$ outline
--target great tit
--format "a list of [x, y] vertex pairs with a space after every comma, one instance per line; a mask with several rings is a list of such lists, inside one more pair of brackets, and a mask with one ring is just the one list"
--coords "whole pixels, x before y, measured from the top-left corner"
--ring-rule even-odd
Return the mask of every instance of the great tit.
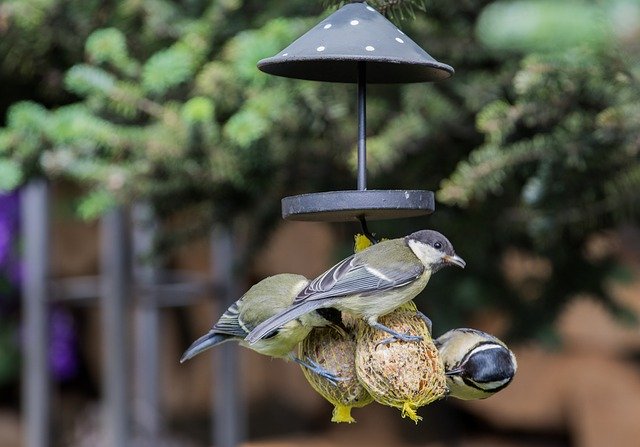
[[252, 345], [258, 342], [286, 323], [321, 308], [335, 308], [363, 319], [371, 326], [393, 335], [389, 340], [418, 341], [421, 337], [396, 332], [378, 322], [378, 317], [385, 315], [412, 299], [424, 289], [432, 274], [447, 265], [455, 265], [464, 268], [466, 262], [457, 255], [448, 239], [440, 233], [430, 230], [422, 230], [405, 237], [380, 242], [354, 254], [340, 262], [311, 282], [297, 295], [291, 306], [260, 324], [248, 334], [245, 340]]
[[232, 340], [261, 354], [279, 358], [288, 358], [335, 383], [339, 378], [308, 359], [304, 362], [292, 353], [299, 343], [309, 334], [313, 327], [341, 325], [340, 313], [334, 309], [324, 309], [323, 313], [311, 312], [284, 323], [276, 328], [269, 336], [250, 346], [244, 339], [259, 323], [289, 307], [294, 298], [309, 284], [309, 280], [302, 275], [290, 274], [279, 274], [264, 279], [251, 287], [243, 296], [228, 308], [209, 332], [198, 339], [185, 351], [180, 360], [181, 363], [216, 345]]
[[502, 341], [491, 335], [478, 330], [466, 328], [458, 328], [447, 332], [434, 341], [444, 364], [448, 387], [450, 396], [465, 400], [482, 399], [489, 397], [509, 385], [517, 371], [517, 364], [515, 356]]

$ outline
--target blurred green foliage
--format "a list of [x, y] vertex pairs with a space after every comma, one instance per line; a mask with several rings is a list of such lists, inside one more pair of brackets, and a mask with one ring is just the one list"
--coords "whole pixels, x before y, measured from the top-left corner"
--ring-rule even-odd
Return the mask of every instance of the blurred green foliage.
[[[392, 19], [397, 20], [411, 19], [415, 17], [416, 10], [425, 11], [427, 7], [427, 3], [426, 0], [369, 0], [367, 3], [378, 10], [382, 14]], [[324, 0], [325, 5], [330, 6], [336, 9], [346, 4], [354, 2], [350, 0]]]
[[[608, 259], [596, 263], [583, 255], [589, 235], [638, 218], [640, 126], [638, 75], [640, 22], [636, 3], [626, 0], [554, 2], [542, 1], [370, 1], [393, 20], [407, 19], [398, 24], [433, 56], [457, 68], [455, 77], [445, 83], [370, 87], [368, 100], [369, 166], [371, 188], [437, 189], [441, 208], [427, 223], [414, 220], [374, 225], [381, 234], [396, 235], [428, 224], [445, 232], [468, 262], [465, 274], [447, 272], [424, 293], [439, 298], [425, 303], [439, 330], [456, 324], [479, 309], [496, 309], [511, 316], [513, 335], [549, 337], [551, 323], [574, 293], [590, 292], [615, 308], [602, 288], [612, 266]], [[150, 202], [161, 218], [189, 213], [168, 240], [174, 243], [208, 230], [213, 222], [242, 222], [253, 243], [262, 240], [279, 217], [281, 196], [304, 192], [355, 188], [355, 86], [284, 79], [265, 75], [256, 68], [256, 62], [279, 51], [326, 15], [322, 6], [337, 6], [345, 2], [289, 0], [124, 0], [117, 2], [54, 0], [13, 0], [0, 4], [0, 58], [6, 116], [4, 127], [0, 129], [0, 189], [9, 190], [36, 175], [73, 181], [83, 187], [78, 212], [85, 218], [97, 217], [115, 204], [143, 200]], [[505, 279], [503, 259], [511, 251], [544, 258], [550, 264], [549, 275], [514, 285]]]

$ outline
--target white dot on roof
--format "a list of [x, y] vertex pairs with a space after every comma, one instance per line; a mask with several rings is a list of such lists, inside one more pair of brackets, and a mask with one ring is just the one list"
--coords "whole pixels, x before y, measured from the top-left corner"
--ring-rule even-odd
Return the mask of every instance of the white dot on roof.
[[372, 46], [367, 46], [364, 48], [368, 51], [373, 51], [376, 49]]
[[318, 48], [317, 46], [317, 51], [320, 52], [324, 51], [325, 49], [325, 47], [323, 46], [319, 46]]
[[354, 26], [359, 24], [359, 21], [357, 20], [353, 20], [349, 23]]
[[375, 12], [375, 9], [370, 6], [365, 7], [370, 11]]
[[282, 55], [283, 57], [288, 56], [288, 53], [283, 53]]
[[401, 38], [397, 38], [396, 36], [395, 40], [400, 43], [404, 43], [404, 42]]
[[332, 27], [332, 24], [326, 24], [324, 27], [324, 29], [328, 29]]

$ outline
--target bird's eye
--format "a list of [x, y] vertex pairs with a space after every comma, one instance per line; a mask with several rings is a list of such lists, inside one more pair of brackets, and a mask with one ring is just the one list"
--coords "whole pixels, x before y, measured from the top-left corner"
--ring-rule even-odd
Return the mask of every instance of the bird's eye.
[[443, 248], [443, 247], [442, 243], [438, 242], [435, 242], [433, 245], [435, 249], [439, 250]]

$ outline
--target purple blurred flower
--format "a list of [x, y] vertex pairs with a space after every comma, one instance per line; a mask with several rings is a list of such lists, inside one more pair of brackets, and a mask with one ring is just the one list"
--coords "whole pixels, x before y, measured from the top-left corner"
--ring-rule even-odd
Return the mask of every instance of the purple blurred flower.
[[19, 207], [20, 201], [19, 197], [19, 193], [17, 190], [10, 193], [0, 193], [0, 219], [5, 219], [17, 222], [19, 217]]
[[[8, 194], [0, 194], [0, 280], [5, 280], [5, 295], [0, 289], [0, 308], [15, 309], [19, 306], [18, 296], [17, 292], [21, 284], [22, 272], [22, 266], [17, 241], [19, 237], [20, 225], [20, 204], [18, 191]], [[58, 381], [63, 381], [71, 379], [76, 376], [79, 365], [79, 360], [76, 341], [76, 329], [73, 317], [69, 311], [59, 307], [51, 307], [49, 317], [49, 368], [54, 378]], [[15, 312], [0, 312], [0, 325], [3, 325], [3, 315], [15, 315]], [[23, 349], [28, 349], [28, 343], [23, 343]], [[25, 340], [24, 332], [21, 338]], [[5, 349], [1, 345], [0, 350]]]
[[9, 383], [17, 379], [19, 371], [18, 363], [19, 353], [19, 344], [17, 340], [19, 324], [18, 318], [20, 277], [20, 255], [18, 250], [20, 207], [18, 191], [7, 194], [0, 194], [0, 383]]
[[52, 308], [50, 315], [50, 333], [49, 360], [51, 371], [55, 379], [59, 381], [63, 381], [71, 379], [77, 374], [78, 368], [78, 355], [75, 342], [76, 336], [75, 323], [71, 314], [66, 310], [59, 308]]
[[20, 205], [18, 192], [14, 192], [7, 194], [0, 194], [0, 275], [7, 277], [14, 285], [19, 284], [20, 274], [20, 264], [17, 253], [17, 243], [19, 228], [19, 217]]
[[0, 266], [4, 271], [4, 265], [7, 259], [10, 255], [12, 251], [13, 241], [13, 235], [11, 222], [0, 217]]
[[[0, 289], [0, 308], [17, 309], [19, 305], [18, 296], [18, 290], [22, 281], [22, 265], [18, 251], [18, 243], [20, 227], [20, 197], [17, 191], [7, 194], [0, 194], [0, 280], [4, 279], [9, 287], [5, 290], [6, 298]], [[51, 307], [49, 317], [49, 366], [51, 373], [56, 380], [61, 381], [69, 380], [75, 376], [78, 370], [78, 355], [76, 343], [76, 327], [71, 314], [64, 309], [57, 307]], [[0, 324], [3, 324], [3, 313], [0, 311]], [[4, 315], [14, 315], [16, 314], [5, 310]], [[23, 343], [23, 349], [27, 349]]]

